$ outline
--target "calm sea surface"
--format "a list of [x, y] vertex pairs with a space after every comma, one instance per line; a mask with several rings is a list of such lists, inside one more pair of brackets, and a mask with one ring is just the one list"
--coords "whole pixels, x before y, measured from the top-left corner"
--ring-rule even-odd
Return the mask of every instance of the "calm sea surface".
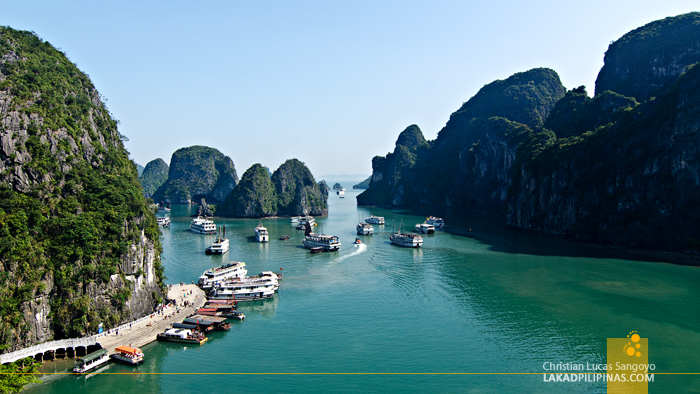
[[[634, 329], [649, 340], [649, 359], [658, 372], [700, 372], [700, 268], [629, 259], [625, 254], [503, 229], [500, 219], [488, 216], [467, 216], [441, 212], [394, 211], [355, 206], [356, 191], [348, 190], [343, 200], [332, 194], [329, 200], [330, 216], [318, 219], [317, 232], [338, 235], [343, 245], [340, 252], [313, 254], [300, 247], [304, 232], [293, 229], [288, 218], [263, 220], [273, 239], [267, 244], [256, 243], [252, 232], [259, 220], [215, 219], [216, 224], [225, 224], [232, 249], [224, 256], [206, 256], [203, 251], [215, 238], [188, 232], [193, 207], [175, 205], [171, 214], [172, 227], [163, 231], [163, 259], [168, 283], [196, 281], [201, 272], [230, 260], [245, 261], [251, 276], [265, 270], [282, 271], [285, 277], [275, 299], [238, 304], [248, 318], [227, 332], [217, 332], [201, 347], [155, 342], [143, 348], [147, 362], [135, 369], [111, 363], [107, 372], [136, 372], [132, 375], [46, 376], [47, 382], [28, 389], [29, 393], [204, 393], [208, 392], [277, 393], [407, 393], [606, 392], [605, 383], [544, 383], [543, 363], [606, 363], [606, 338], [622, 338]], [[389, 233], [402, 222], [410, 229], [430, 214], [443, 215], [448, 227], [426, 238], [422, 249], [405, 249], [390, 245]], [[648, 385], [650, 393], [698, 392], [700, 377], [655, 374], [655, 382]], [[375, 235], [362, 237], [364, 246], [353, 246], [356, 222], [372, 214], [386, 217], [387, 225], [375, 227]], [[73, 366], [72, 360], [45, 363], [45, 371], [64, 371]], [[486, 373], [538, 372], [534, 375], [462, 375], [409, 373], [461, 373]], [[290, 240], [282, 241], [276, 238], [289, 234]], [[238, 372], [259, 374], [219, 375]]]

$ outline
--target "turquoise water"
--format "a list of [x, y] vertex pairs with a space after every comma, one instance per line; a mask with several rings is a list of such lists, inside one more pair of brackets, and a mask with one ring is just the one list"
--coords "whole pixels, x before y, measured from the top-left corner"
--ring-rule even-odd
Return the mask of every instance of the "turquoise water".
[[[246, 261], [250, 275], [266, 270], [283, 271], [284, 281], [275, 299], [239, 304], [247, 318], [227, 332], [217, 332], [201, 347], [154, 343], [143, 348], [147, 363], [135, 369], [111, 363], [107, 372], [136, 372], [132, 375], [62, 376], [28, 390], [32, 393], [157, 393], [219, 391], [302, 393], [331, 393], [414, 392], [418, 393], [605, 392], [605, 383], [543, 383], [543, 362], [606, 363], [606, 337], [624, 337], [633, 329], [649, 339], [649, 359], [658, 372], [700, 372], [700, 268], [635, 260], [621, 253], [504, 229], [500, 219], [486, 215], [462, 216], [445, 211], [422, 212], [394, 211], [355, 206], [356, 191], [347, 190], [344, 200], [332, 194], [329, 200], [330, 216], [317, 219], [324, 233], [338, 235], [343, 245], [339, 252], [312, 255], [300, 247], [303, 233], [292, 228], [288, 219], [264, 219], [272, 240], [266, 244], [255, 243], [253, 230], [258, 220], [215, 219], [217, 224], [225, 224], [232, 249], [224, 256], [206, 256], [203, 251], [215, 237], [189, 233], [190, 206], [174, 206], [171, 228], [163, 231], [164, 263], [169, 283], [195, 281], [202, 271], [230, 260]], [[443, 215], [448, 228], [426, 237], [422, 249], [404, 249], [389, 244], [389, 233], [402, 222], [410, 228], [430, 214]], [[648, 385], [651, 393], [690, 392], [700, 386], [700, 378], [655, 375], [655, 382]], [[357, 221], [372, 214], [386, 217], [387, 225], [375, 227], [375, 235], [362, 237], [364, 246], [353, 246]], [[405, 375], [409, 373], [455, 373], [538, 372], [534, 375]], [[48, 371], [62, 371], [73, 364], [72, 360], [45, 363]], [[361, 373], [404, 373], [399, 375], [370, 375]], [[236, 372], [269, 374], [215, 375]], [[360, 373], [332, 375], [290, 373]], [[291, 240], [281, 241], [276, 238], [288, 234]]]

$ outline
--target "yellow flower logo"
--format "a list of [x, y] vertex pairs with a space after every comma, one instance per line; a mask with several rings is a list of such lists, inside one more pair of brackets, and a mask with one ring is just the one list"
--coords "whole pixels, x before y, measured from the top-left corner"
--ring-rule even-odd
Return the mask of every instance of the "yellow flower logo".
[[626, 344], [623, 350], [629, 357], [634, 356], [641, 357], [641, 350], [640, 352], [641, 345], [639, 342], [641, 338], [637, 331], [631, 331], [627, 336], [631, 341]]

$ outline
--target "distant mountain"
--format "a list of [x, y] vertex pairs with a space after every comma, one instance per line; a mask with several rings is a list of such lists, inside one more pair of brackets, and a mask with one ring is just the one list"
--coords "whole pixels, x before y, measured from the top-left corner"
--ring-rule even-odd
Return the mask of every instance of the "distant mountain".
[[281, 165], [270, 177], [267, 168], [259, 164], [253, 164], [244, 174], [239, 183], [223, 204], [218, 205], [216, 215], [235, 217], [249, 217], [254, 218], [274, 216], [296, 216], [306, 214], [317, 216], [324, 216], [328, 214], [327, 200], [328, 196], [328, 187], [324, 181], [317, 183], [310, 171], [303, 163], [296, 159], [290, 159]]
[[245, 172], [237, 186], [227, 198], [225, 202], [217, 207], [216, 214], [221, 216], [240, 217], [258, 218], [272, 216], [277, 214], [278, 199], [276, 190], [270, 178], [268, 169], [260, 164], [256, 163]]
[[145, 168], [145, 167], [137, 163], [135, 163], [137, 170], [137, 175], [140, 177], [142, 174]]
[[472, 209], [499, 212], [503, 207], [509, 187], [517, 146], [533, 129], [541, 127], [557, 101], [565, 95], [565, 89], [554, 71], [541, 68], [515, 74], [507, 79], [493, 82], [485, 86], [450, 117], [445, 127], [440, 131], [436, 140], [426, 141], [419, 127], [413, 124], [400, 133], [393, 152], [384, 157], [378, 155], [372, 159], [373, 173], [369, 188], [356, 197], [359, 204], [396, 206], [420, 204], [434, 204], [450, 206], [467, 206]]
[[204, 198], [210, 203], [215, 202], [223, 202], [238, 183], [238, 179], [233, 161], [216, 149], [203, 146], [193, 146], [179, 149], [172, 154], [167, 181], [153, 194], [153, 200], [175, 203], [186, 203]]
[[144, 190], [144, 195], [147, 197], [151, 197], [154, 192], [167, 181], [168, 177], [169, 167], [162, 158], [157, 158], [148, 163], [145, 168], [139, 179]]
[[368, 189], [372, 178], [371, 176], [369, 177], [363, 181], [353, 186], [353, 189]]

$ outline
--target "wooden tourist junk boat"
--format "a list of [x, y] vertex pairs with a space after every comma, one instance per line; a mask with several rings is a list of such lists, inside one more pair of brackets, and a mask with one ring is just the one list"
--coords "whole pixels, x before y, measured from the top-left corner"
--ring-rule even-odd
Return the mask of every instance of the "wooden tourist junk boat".
[[415, 225], [415, 231], [419, 233], [426, 234], [434, 234], [435, 232], [435, 227], [432, 225], [425, 222], [424, 223], [420, 223]]
[[358, 223], [356, 227], [356, 231], [358, 235], [372, 235], [374, 229], [372, 225], [368, 223], [360, 223], [362, 222]]
[[110, 358], [106, 349], [100, 349], [76, 360], [75, 362], [75, 366], [72, 371], [78, 374], [83, 374], [88, 372], [96, 368], [101, 365], [106, 364]]
[[116, 361], [130, 365], [137, 365], [144, 362], [144, 355], [140, 348], [134, 348], [127, 346], [120, 346], [115, 349], [115, 353], [110, 356], [112, 360]]
[[216, 234], [216, 226], [213, 221], [198, 216], [191, 221], [190, 230], [193, 232], [200, 234]]
[[219, 232], [223, 234], [205, 250], [205, 254], [217, 254], [221, 255], [229, 251], [230, 246], [229, 241], [225, 236], [225, 226], [222, 226]]
[[417, 248], [422, 246], [423, 240], [421, 236], [414, 234], [410, 234], [402, 233], [401, 230], [403, 226], [402, 221], [399, 227], [399, 231], [391, 235], [390, 238], [391, 243], [399, 246]]
[[202, 334], [188, 329], [178, 328], [168, 328], [165, 332], [157, 334], [157, 341], [165, 341], [185, 343], [202, 345], [207, 341], [207, 337]]
[[231, 329], [231, 323], [227, 323], [225, 317], [212, 316], [208, 316], [200, 314], [195, 314], [183, 320], [183, 324], [192, 324], [196, 325], [203, 331], [207, 332], [212, 330], [219, 331], [225, 331]]
[[369, 224], [383, 225], [385, 224], [385, 220], [384, 217], [380, 217], [372, 215], [371, 216], [365, 219], [365, 222]]
[[439, 229], [443, 229], [444, 227], [444, 219], [432, 216], [431, 216], [426, 219], [425, 223], [433, 225], [435, 228]]

